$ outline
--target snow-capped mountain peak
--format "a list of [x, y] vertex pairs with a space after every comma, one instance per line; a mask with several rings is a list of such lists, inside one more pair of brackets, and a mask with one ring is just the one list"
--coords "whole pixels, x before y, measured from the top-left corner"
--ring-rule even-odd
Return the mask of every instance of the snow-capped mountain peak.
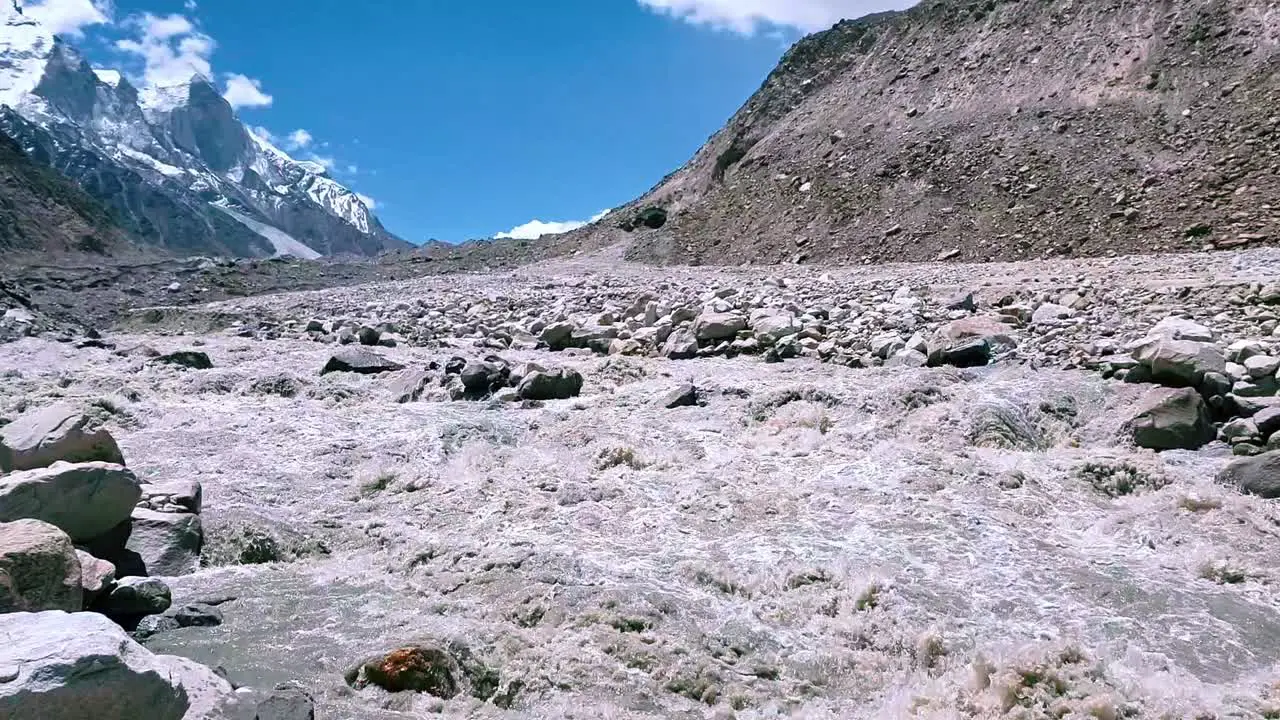
[[[371, 254], [408, 245], [386, 231], [356, 194], [333, 179], [319, 163], [297, 160], [247, 129], [210, 79], [198, 74], [175, 85], [134, 87], [118, 69], [91, 67], [76, 49], [24, 14], [13, 0], [0, 0], [0, 102], [14, 112], [0, 112], [0, 130], [15, 136], [32, 153], [81, 182], [82, 186], [122, 212], [139, 215], [139, 196], [164, 195], [143, 204], [143, 216], [157, 203], [192, 219], [138, 217], [138, 225], [157, 243], [188, 249], [193, 226], [214, 249], [252, 255], [283, 253], [309, 255], [297, 249], [308, 246], [317, 252]], [[104, 174], [117, 178], [110, 183], [103, 180]]]

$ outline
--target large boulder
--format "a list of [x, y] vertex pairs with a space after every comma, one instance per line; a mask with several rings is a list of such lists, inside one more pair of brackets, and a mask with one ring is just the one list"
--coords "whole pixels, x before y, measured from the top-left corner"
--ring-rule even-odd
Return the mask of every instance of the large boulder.
[[582, 375], [576, 371], [568, 368], [556, 368], [540, 372], [534, 372], [523, 378], [517, 390], [519, 398], [526, 400], [551, 400], [572, 398], [580, 394], [584, 381]]
[[156, 358], [152, 362], [171, 365], [184, 368], [200, 370], [212, 369], [213, 365], [209, 357], [206, 353], [199, 351], [184, 350], [162, 355]]
[[1252, 457], [1246, 457], [1233, 461], [1217, 474], [1217, 482], [1236, 487], [1242, 492], [1271, 499], [1280, 498], [1280, 451], [1271, 451]]
[[285, 683], [278, 686], [258, 703], [254, 720], [315, 720], [315, 704], [309, 693], [299, 686], [289, 683]]
[[101, 462], [73, 464], [59, 462], [50, 467], [9, 474], [0, 478], [0, 523], [27, 518], [43, 520], [63, 530], [77, 543], [89, 541], [108, 532], [128, 518], [141, 496], [141, 487], [135, 475], [123, 466]]
[[955, 320], [941, 327], [935, 344], [942, 346], [973, 340], [985, 340], [993, 351], [1000, 351], [1016, 348], [1018, 344], [1012, 327], [995, 316], [985, 315], [977, 315]]
[[190, 574], [199, 569], [200, 555], [203, 545], [203, 531], [199, 516], [193, 513], [160, 512], [138, 507], [132, 514], [132, 528], [126, 547], [140, 558], [147, 575], [172, 577]]
[[794, 316], [789, 312], [762, 310], [752, 313], [749, 325], [751, 330], [760, 341], [766, 343], [774, 343], [786, 337], [797, 334], [801, 329]]
[[693, 332], [696, 339], [700, 341], [711, 341], [735, 338], [738, 332], [747, 328], [747, 320], [739, 314], [731, 313], [703, 312], [693, 323]]
[[106, 430], [91, 428], [92, 419], [70, 404], [59, 404], [27, 413], [0, 429], [0, 443], [9, 449], [0, 451], [0, 470], [7, 471], [36, 469], [47, 467], [59, 461], [74, 463], [100, 461], [123, 465], [124, 459], [116, 442]]
[[1152, 337], [1163, 337], [1172, 340], [1184, 340], [1200, 342], [1213, 342], [1216, 334], [1209, 328], [1203, 325], [1187, 319], [1174, 316], [1168, 317], [1156, 324], [1148, 334]]
[[1201, 383], [1206, 373], [1225, 374], [1226, 361], [1222, 352], [1212, 345], [1192, 341], [1157, 338], [1148, 339], [1133, 350], [1133, 358], [1150, 371], [1151, 377], [1157, 383], [1177, 387], [1194, 387]]
[[0, 663], [6, 682], [0, 683], [0, 717], [39, 720], [71, 720], [81, 718], [100, 720], [182, 720], [191, 706], [186, 689], [172, 677], [171, 666], [130, 639], [123, 629], [104, 616], [93, 613], [40, 612], [0, 615], [0, 635], [6, 639], [0, 646]]
[[1126, 425], [1136, 446], [1154, 450], [1197, 449], [1215, 439], [1216, 432], [1209, 415], [1208, 408], [1199, 394], [1191, 388], [1169, 389], [1161, 388], [1150, 393], [1142, 399], [1138, 412]]
[[19, 520], [14, 522], [0, 523], [0, 613], [25, 612], [39, 612], [49, 610], [76, 612], [84, 609], [84, 599], [81, 584], [81, 563], [70, 538], [55, 526], [36, 520]]
[[337, 372], [347, 372], [361, 374], [377, 374], [402, 370], [404, 367], [374, 352], [360, 348], [352, 347], [334, 353], [321, 371], [321, 375]]

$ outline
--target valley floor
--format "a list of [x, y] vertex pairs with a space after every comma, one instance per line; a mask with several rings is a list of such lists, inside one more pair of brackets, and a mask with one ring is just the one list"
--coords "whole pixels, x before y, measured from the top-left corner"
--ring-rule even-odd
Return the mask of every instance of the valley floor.
[[[143, 356], [31, 338], [0, 346], [0, 415], [62, 397], [99, 404], [131, 467], [144, 479], [202, 482], [208, 564], [234, 559], [246, 537], [270, 537], [280, 563], [214, 566], [171, 582], [176, 602], [227, 595], [224, 625], [158, 634], [148, 646], [226, 668], [236, 682], [260, 688], [295, 679], [316, 694], [320, 717], [803, 718], [1272, 717], [1280, 673], [1280, 507], [1213, 481], [1232, 453], [1225, 444], [1159, 454], [1127, 446], [1120, 431], [1146, 389], [1084, 369], [1099, 340], [1121, 347], [1169, 314], [1186, 313], [1229, 340], [1269, 336], [1267, 311], [1229, 299], [1277, 276], [1280, 252], [1263, 252], [981, 266], [725, 269], [633, 267], [598, 259], [491, 275], [440, 277], [246, 299], [138, 315], [107, 339], [117, 348], [201, 349], [214, 361], [212, 371], [149, 364]], [[1018, 328], [1019, 351], [983, 368], [849, 367], [811, 355], [769, 364], [754, 355], [684, 359], [539, 350], [512, 329], [527, 320], [618, 313], [643, 292], [673, 307], [755, 296], [805, 316], [826, 315], [824, 341], [864, 355], [866, 338], [897, 324], [904, 340], [952, 316], [945, 302], [959, 290], [973, 290], [980, 310], [1011, 292], [1031, 308], [1070, 293], [1090, 299], [1064, 318]], [[323, 324], [382, 325], [401, 341], [375, 351], [412, 370], [456, 356], [569, 366], [586, 378], [581, 397], [538, 404], [501, 400], [396, 402], [404, 375], [318, 374], [337, 347], [303, 328], [314, 318]], [[499, 672], [502, 703], [348, 687], [343, 673], [370, 654], [417, 642], [454, 643]], [[668, 409], [660, 399], [685, 382], [698, 388], [702, 404]], [[475, 346], [505, 336], [510, 348]], [[903, 285], [922, 302], [903, 305]]]

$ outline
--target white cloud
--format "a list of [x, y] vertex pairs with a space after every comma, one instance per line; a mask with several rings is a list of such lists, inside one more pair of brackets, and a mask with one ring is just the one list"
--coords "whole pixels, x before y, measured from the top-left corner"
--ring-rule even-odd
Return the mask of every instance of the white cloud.
[[826, 29], [842, 19], [860, 17], [867, 14], [889, 10], [905, 9], [915, 4], [917, 0], [637, 0], [641, 5], [656, 12], [668, 14], [691, 23], [726, 29], [749, 35], [765, 27], [788, 27], [808, 32]]
[[74, 37], [82, 36], [84, 27], [109, 23], [113, 9], [110, 0], [41, 0], [26, 3], [22, 10], [24, 14], [36, 20], [54, 33]]
[[241, 74], [232, 73], [226, 76], [226, 86], [223, 96], [232, 107], [237, 109], [244, 108], [269, 107], [273, 101], [273, 97], [262, 90], [260, 81]]
[[267, 128], [260, 126], [250, 126], [249, 131], [257, 137], [269, 143], [274, 144], [276, 140], [275, 136]]
[[336, 161], [334, 158], [330, 157], [312, 154], [305, 158], [305, 160], [316, 164], [331, 172], [336, 165]]
[[198, 5], [196, 0], [186, 0], [184, 4], [184, 8], [189, 12], [193, 12], [197, 9]]
[[288, 149], [295, 150], [305, 148], [311, 145], [313, 137], [307, 130], [299, 128], [288, 135], [287, 139]]
[[560, 221], [546, 222], [536, 219], [505, 232], [496, 233], [495, 239], [514, 239], [529, 240], [536, 239], [544, 235], [560, 234], [579, 228], [603, 218], [611, 210], [604, 210], [585, 221]]
[[361, 202], [370, 210], [375, 210], [378, 206], [378, 202], [373, 198], [365, 194], [356, 192], [356, 195]]
[[211, 57], [217, 43], [211, 37], [198, 31], [190, 20], [180, 15], [159, 16], [148, 13], [129, 17], [126, 25], [136, 33], [136, 37], [118, 40], [116, 44], [117, 49], [140, 58], [144, 62], [143, 81], [149, 86], [170, 86], [184, 82], [197, 74], [207, 77], [212, 75]]

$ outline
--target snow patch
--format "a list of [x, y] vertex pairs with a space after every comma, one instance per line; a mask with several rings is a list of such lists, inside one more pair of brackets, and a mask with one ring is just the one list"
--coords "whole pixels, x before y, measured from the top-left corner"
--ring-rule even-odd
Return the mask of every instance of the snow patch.
[[302, 259], [310, 260], [320, 258], [321, 254], [281, 230], [253, 219], [220, 204], [212, 204], [217, 208], [268, 240], [273, 246], [277, 255], [289, 255]]

